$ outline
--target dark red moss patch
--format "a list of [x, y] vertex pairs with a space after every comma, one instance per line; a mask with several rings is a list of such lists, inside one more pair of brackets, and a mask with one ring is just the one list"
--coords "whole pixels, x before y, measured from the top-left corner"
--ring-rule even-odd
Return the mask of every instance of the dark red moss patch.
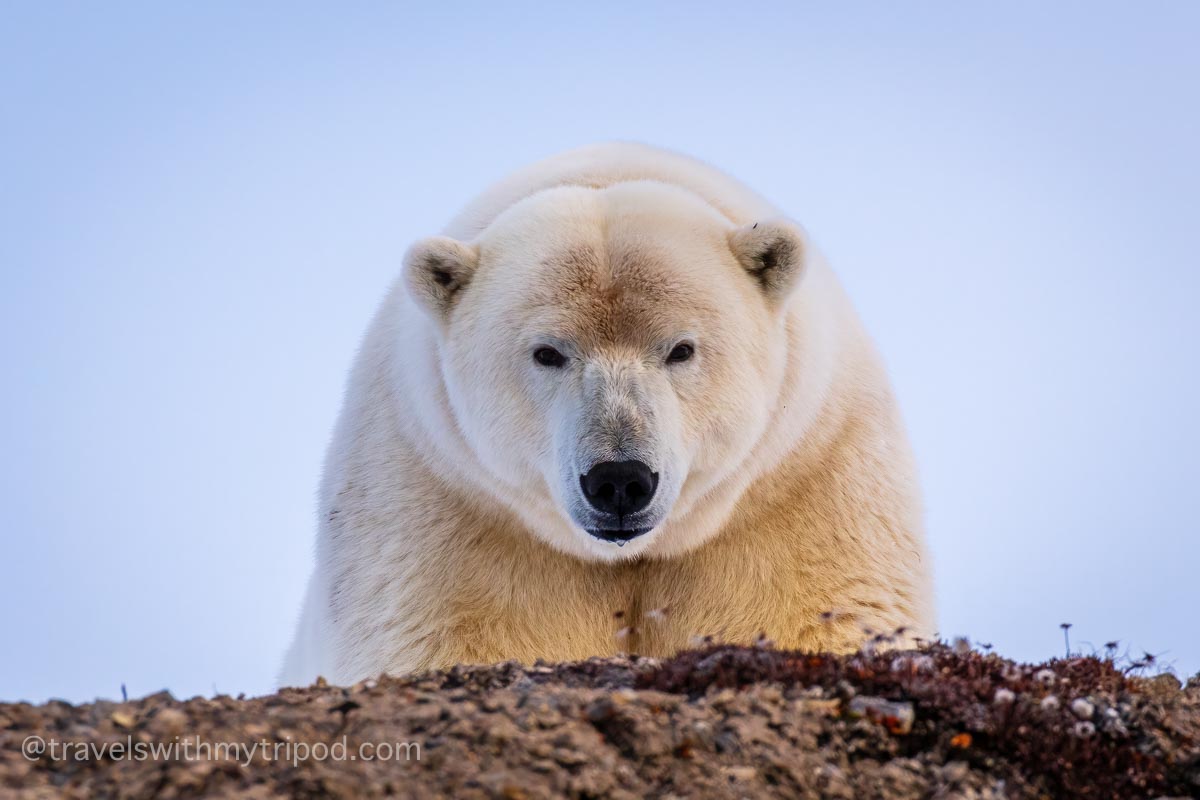
[[916, 719], [910, 732], [898, 741], [900, 755], [956, 751], [971, 764], [986, 768], [993, 759], [1004, 759], [1023, 774], [1040, 776], [1054, 796], [1122, 799], [1157, 795], [1200, 796], [1199, 705], [1194, 694], [1187, 702], [1192, 716], [1186, 725], [1173, 718], [1162, 694], [1178, 684], [1169, 674], [1152, 681], [1128, 675], [1109, 659], [1082, 657], [1055, 660], [1037, 665], [1020, 665], [992, 654], [937, 645], [916, 652], [864, 653], [846, 657], [724, 646], [686, 652], [639, 676], [637, 687], [700, 696], [716, 687], [739, 689], [764, 683], [792, 687], [820, 687], [846, 700], [863, 694], [912, 704]]

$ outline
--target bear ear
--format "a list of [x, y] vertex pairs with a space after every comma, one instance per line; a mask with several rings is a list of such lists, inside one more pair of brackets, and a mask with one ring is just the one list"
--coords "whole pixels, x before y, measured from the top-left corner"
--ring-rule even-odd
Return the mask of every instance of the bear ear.
[[417, 241], [410, 247], [404, 258], [404, 275], [407, 287], [412, 297], [439, 321], [446, 317], [462, 289], [469, 283], [478, 263], [479, 254], [476, 247], [448, 237], [436, 236]]
[[784, 220], [767, 220], [732, 230], [729, 235], [729, 246], [741, 265], [758, 283], [771, 302], [778, 306], [784, 302], [803, 275], [807, 261], [807, 250], [804, 232], [794, 224]]

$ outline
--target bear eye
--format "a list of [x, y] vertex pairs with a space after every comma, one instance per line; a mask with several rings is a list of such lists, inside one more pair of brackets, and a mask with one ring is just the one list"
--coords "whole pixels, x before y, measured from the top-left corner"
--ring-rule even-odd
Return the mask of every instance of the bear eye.
[[667, 363], [678, 363], [687, 361], [691, 359], [694, 353], [694, 347], [691, 343], [683, 342], [678, 344], [672, 349], [667, 358]]
[[561, 368], [566, 362], [566, 357], [557, 350], [551, 347], [545, 346], [535, 350], [533, 354], [534, 359], [539, 365], [552, 368]]

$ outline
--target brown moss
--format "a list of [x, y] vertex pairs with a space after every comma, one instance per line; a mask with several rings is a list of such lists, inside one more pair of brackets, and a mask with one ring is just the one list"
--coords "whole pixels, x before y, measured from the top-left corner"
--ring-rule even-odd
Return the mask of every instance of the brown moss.
[[[1192, 796], [1200, 790], [1200, 755], [1194, 742], [1161, 735], [1172, 727], [1153, 700], [1145, 679], [1130, 676], [1110, 659], [1083, 657], [1053, 660], [1039, 665], [1020, 665], [991, 654], [937, 644], [918, 651], [871, 653], [844, 656], [715, 645], [683, 653], [637, 678], [638, 687], [699, 697], [715, 687], [736, 689], [767, 683], [791, 687], [820, 687], [839, 694], [861, 693], [914, 704], [917, 719], [909, 735], [897, 739], [901, 755], [938, 751], [982, 766], [990, 759], [1005, 759], [1021, 774], [1039, 775], [1054, 796], [1121, 800], [1165, 794]], [[1072, 710], [1072, 702], [1082, 697], [1088, 701]], [[1082, 718], [1089, 705], [1093, 713]]]

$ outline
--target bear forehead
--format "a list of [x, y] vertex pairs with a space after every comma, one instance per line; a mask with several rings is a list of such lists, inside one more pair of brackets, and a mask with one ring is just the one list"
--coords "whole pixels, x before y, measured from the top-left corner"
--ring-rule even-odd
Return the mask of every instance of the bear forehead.
[[680, 318], [714, 313], [731, 300], [741, 274], [728, 246], [729, 222], [697, 197], [677, 188], [649, 182], [639, 182], [600, 189], [561, 186], [526, 199], [497, 220], [481, 238], [481, 272], [488, 273], [490, 287], [508, 296], [506, 305], [525, 314], [552, 317], [574, 329], [584, 324], [602, 338], [614, 338], [635, 328], [652, 329]]
[[721, 273], [738, 278], [737, 266], [694, 242], [678, 247], [669, 236], [613, 236], [611, 228], [603, 241], [581, 241], [552, 248], [527, 265], [528, 276], [514, 283], [522, 288], [516, 298], [520, 320], [594, 349], [611, 343], [643, 348], [665, 338], [719, 324], [737, 297], [737, 280], [723, 280]]
[[607, 343], [644, 343], [664, 335], [671, 326], [686, 325], [693, 316], [714, 312], [706, 296], [684, 280], [655, 254], [642, 251], [602, 251], [587, 245], [578, 245], [544, 258], [539, 265], [542, 276], [527, 299], [527, 306], [532, 316], [561, 330], [586, 345], [597, 346]]
[[719, 326], [732, 307], [743, 304], [752, 288], [729, 248], [728, 234], [734, 224], [697, 196], [680, 188], [654, 182], [638, 181], [597, 188], [573, 186], [548, 189], [526, 198], [499, 215], [481, 234], [477, 292], [466, 314], [488, 327], [513, 333], [535, 328], [591, 348], [617, 342], [641, 347], [692, 328]]

